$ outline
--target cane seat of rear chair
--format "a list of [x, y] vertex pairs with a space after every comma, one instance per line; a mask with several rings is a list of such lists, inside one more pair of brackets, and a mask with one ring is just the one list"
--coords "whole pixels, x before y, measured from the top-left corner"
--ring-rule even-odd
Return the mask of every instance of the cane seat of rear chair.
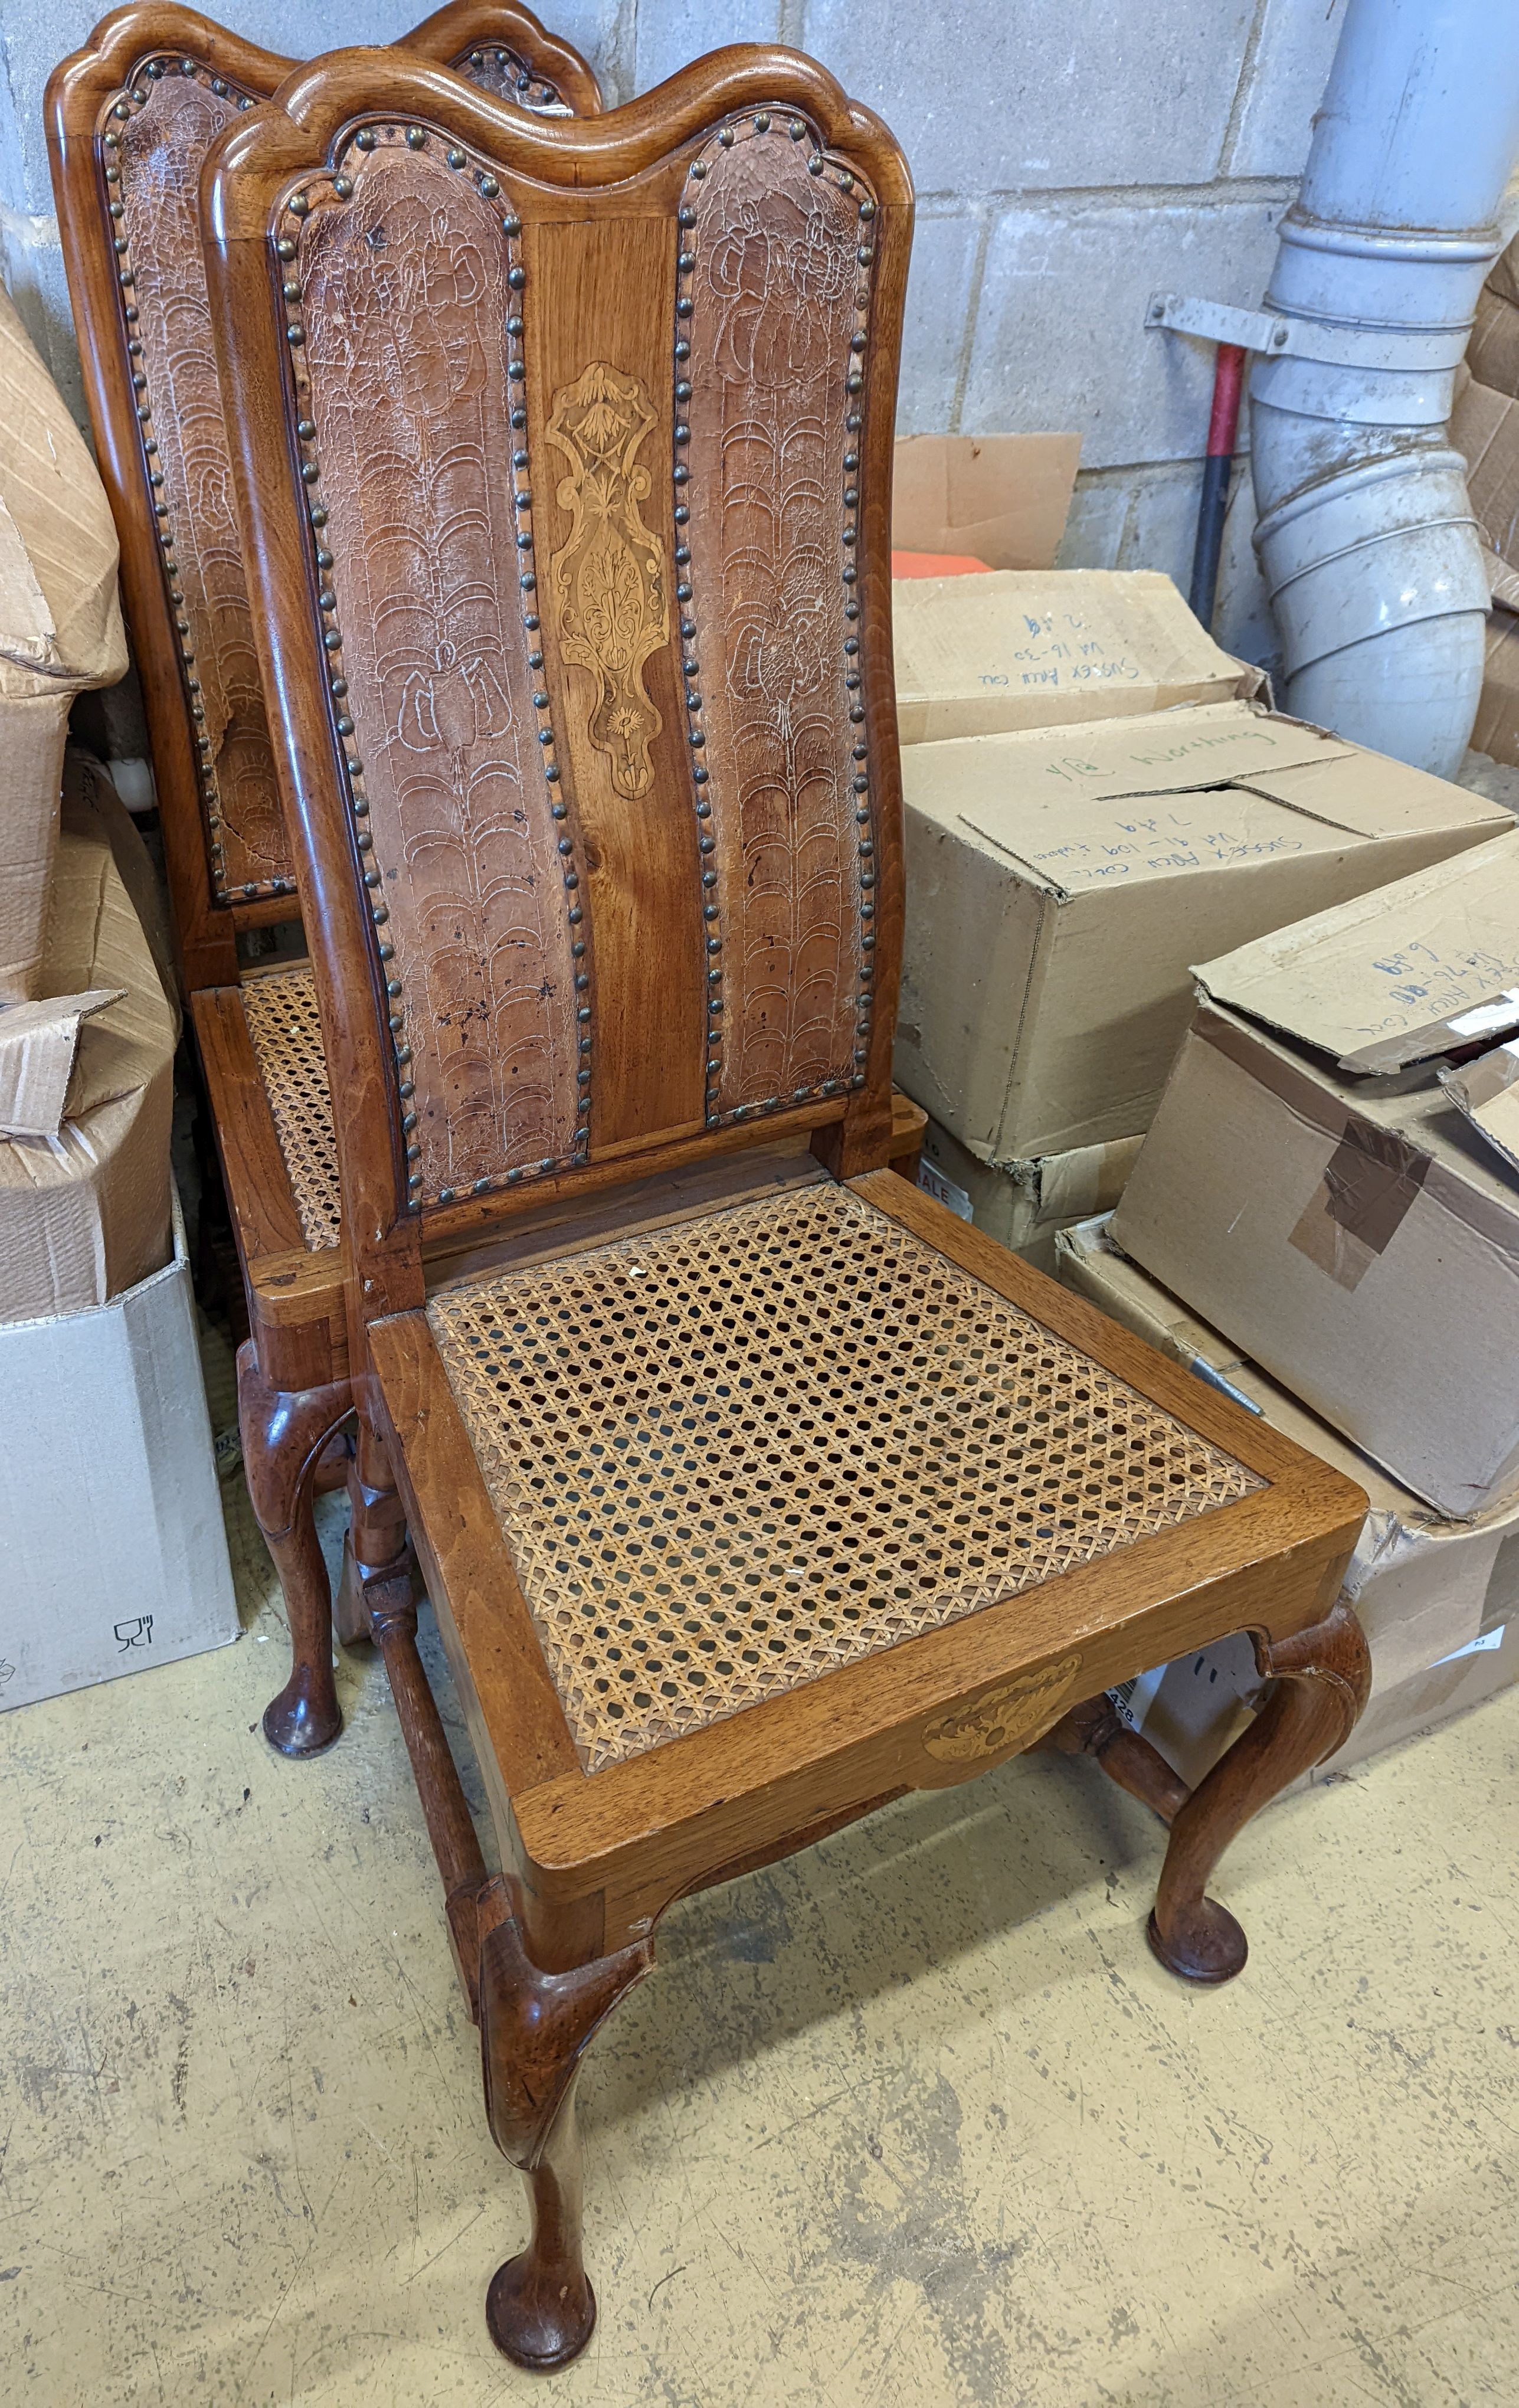
[[593, 1774], [1261, 1489], [1259, 1477], [852, 1190], [827, 1180], [661, 1230], [445, 1289], [428, 1305], [428, 1322], [584, 1770]]
[[[306, 1248], [312, 1253], [339, 1244], [341, 1230], [339, 1171], [327, 1071], [312, 969], [304, 964], [287, 970], [265, 972], [246, 982], [239, 995], [257, 1072], [264, 1086]], [[899, 1095], [894, 1096], [894, 1128], [905, 1153], [915, 1152], [924, 1119], [922, 1110]]]
[[268, 1102], [305, 1244], [312, 1252], [339, 1243], [341, 1218], [337, 1143], [313, 972], [302, 965], [287, 971], [268, 972], [245, 983], [241, 999], [255, 1062]]

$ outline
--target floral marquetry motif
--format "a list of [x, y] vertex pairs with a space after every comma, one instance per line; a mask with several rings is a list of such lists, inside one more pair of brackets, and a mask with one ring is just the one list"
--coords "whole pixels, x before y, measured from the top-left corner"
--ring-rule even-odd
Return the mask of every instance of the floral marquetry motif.
[[856, 567], [874, 200], [862, 179], [823, 150], [806, 121], [777, 109], [725, 125], [692, 164], [679, 216], [674, 471], [688, 721], [702, 841], [709, 968], [708, 1121], [772, 1110], [861, 1084], [871, 1017], [875, 866]]
[[649, 749], [664, 722], [643, 685], [643, 665], [669, 639], [666, 568], [660, 541], [642, 522], [641, 507], [652, 485], [651, 475], [637, 457], [655, 422], [655, 413], [637, 380], [603, 362], [594, 362], [555, 397], [547, 435], [570, 464], [556, 496], [573, 521], [571, 537], [552, 563], [563, 656], [593, 672], [599, 690], [588, 722], [591, 741], [610, 759], [612, 782], [621, 795], [635, 800], [648, 792], [654, 775]]
[[999, 1684], [931, 1722], [924, 1729], [923, 1743], [929, 1756], [951, 1767], [978, 1764], [1008, 1753], [1053, 1719], [1074, 1684], [1082, 1658], [1073, 1652], [1053, 1664]]
[[541, 673], [523, 358], [524, 284], [517, 225], [491, 176], [416, 127], [361, 128], [337, 174], [292, 195], [281, 242], [291, 252], [287, 331], [331, 702], [389, 1009], [410, 1201], [440, 1203], [583, 1159], [590, 1116], [590, 976], [575, 844]]

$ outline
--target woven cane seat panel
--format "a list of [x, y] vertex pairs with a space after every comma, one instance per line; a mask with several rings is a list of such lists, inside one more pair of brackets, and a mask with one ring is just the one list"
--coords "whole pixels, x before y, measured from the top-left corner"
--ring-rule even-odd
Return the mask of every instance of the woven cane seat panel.
[[828, 1182], [442, 1292], [427, 1308], [435, 1339], [586, 1770], [595, 1772], [1253, 1492], [1264, 1484], [1245, 1469], [849, 1190]]
[[242, 989], [244, 1012], [260, 1076], [265, 1087], [307, 1248], [315, 1252], [339, 1243], [340, 1202], [336, 1138], [313, 973], [308, 967], [251, 980]]

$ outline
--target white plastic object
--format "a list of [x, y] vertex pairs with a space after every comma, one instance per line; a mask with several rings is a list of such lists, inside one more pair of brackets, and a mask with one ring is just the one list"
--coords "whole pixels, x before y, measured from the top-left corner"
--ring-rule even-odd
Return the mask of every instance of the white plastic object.
[[1496, 217], [1519, 145], [1519, 41], [1498, 37], [1483, 0], [1350, 0], [1297, 201], [1285, 217], [1265, 309], [1282, 320], [1305, 322], [1302, 337], [1254, 360], [1251, 381], [1251, 460], [1260, 519], [1254, 535], [1284, 652], [1286, 710], [1361, 743], [1446, 777], [1458, 769], [1474, 721], [1483, 675], [1484, 620], [1490, 597], [1460, 458], [1447, 439], [1455, 371], [1463, 354], [1483, 280], [1499, 244]]

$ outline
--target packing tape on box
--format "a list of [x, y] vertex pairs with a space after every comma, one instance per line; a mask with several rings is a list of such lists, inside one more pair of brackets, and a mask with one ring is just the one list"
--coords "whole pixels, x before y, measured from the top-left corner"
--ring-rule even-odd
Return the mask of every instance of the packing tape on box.
[[1344, 1130], [1304, 1211], [1289, 1235], [1289, 1243], [1348, 1291], [1354, 1292], [1372, 1262], [1383, 1253], [1423, 1186], [1432, 1166], [1432, 1157], [1392, 1131], [1347, 1112]]
[[[1202, 1002], [1194, 1018], [1191, 1037], [1209, 1045], [1279, 1098], [1302, 1125], [1321, 1133], [1330, 1149], [1324, 1172], [1290, 1237], [1296, 1249], [1351, 1288], [1396, 1234], [1397, 1227], [1422, 1192], [1466, 1225], [1481, 1241], [1510, 1262], [1519, 1261], [1508, 1201], [1488, 1197], [1431, 1154], [1379, 1124], [1360, 1118], [1291, 1061], [1254, 1040], [1247, 1025], [1231, 1022], [1226, 1013]], [[1400, 1209], [1383, 1223], [1384, 1204], [1369, 1217], [1380, 1239], [1376, 1247], [1357, 1234], [1357, 1195], [1361, 1192], [1362, 1169], [1343, 1159], [1352, 1125], [1375, 1140], [1375, 1146], [1355, 1142], [1355, 1153], [1389, 1170], [1393, 1157], [1378, 1149], [1396, 1147], [1407, 1170], [1384, 1181], [1397, 1187]], [[1358, 1244], [1366, 1248], [1351, 1279], [1337, 1272], [1337, 1232], [1346, 1252]], [[1326, 1180], [1333, 1165], [1341, 1193], [1332, 1211]]]

